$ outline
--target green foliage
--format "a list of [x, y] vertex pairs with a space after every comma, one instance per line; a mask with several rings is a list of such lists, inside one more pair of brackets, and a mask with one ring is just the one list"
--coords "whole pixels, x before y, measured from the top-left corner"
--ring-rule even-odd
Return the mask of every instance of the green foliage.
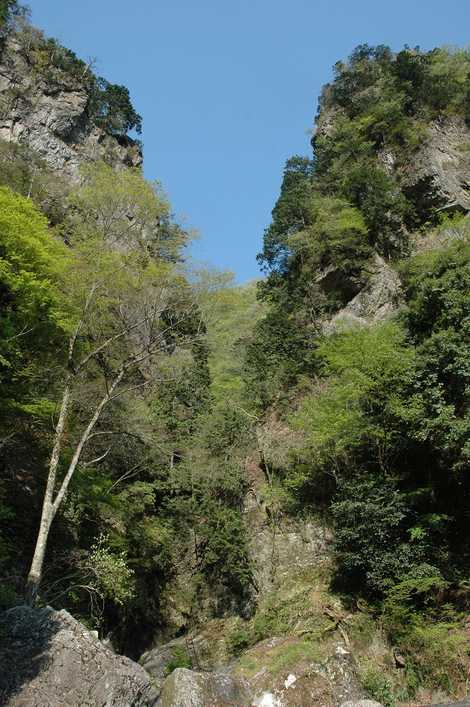
[[22, 15], [25, 13], [25, 9], [19, 4], [18, 0], [0, 0], [0, 32], [5, 32], [3, 31], [8, 30], [10, 25], [14, 18]]
[[18, 605], [21, 601], [21, 597], [17, 594], [14, 587], [3, 583], [0, 587], [0, 610], [5, 610], [13, 607]]
[[341, 485], [336, 498], [330, 507], [335, 525], [335, 546], [339, 568], [337, 581], [343, 589], [360, 591], [365, 579], [369, 590], [380, 593], [395, 582], [421, 559], [423, 549], [418, 541], [409, 542], [406, 531], [412, 520], [407, 502], [406, 496], [398, 491], [393, 483], [379, 476], [373, 478], [367, 477], [363, 480], [356, 478], [351, 482], [346, 482]]
[[231, 457], [234, 449], [235, 448], [245, 444], [247, 437], [251, 436], [251, 427], [250, 420], [244, 412], [235, 408], [227, 407], [220, 403], [217, 407], [212, 410], [209, 420], [203, 431], [205, 445], [210, 453], [222, 457]]
[[[313, 140], [314, 160], [294, 158], [287, 163], [281, 190], [259, 259], [268, 277], [259, 286], [259, 297], [268, 308], [247, 342], [244, 377], [249, 400], [259, 416], [265, 413], [270, 426], [275, 415], [289, 428], [280, 441], [290, 447], [276, 466], [268, 506], [289, 514], [326, 509], [335, 529], [336, 568], [333, 587], [356, 598], [365, 595], [382, 615], [384, 627], [407, 659], [400, 685], [371, 664], [363, 667], [362, 682], [372, 697], [389, 706], [408, 698], [422, 685], [451, 692], [466, 681], [468, 643], [460, 622], [468, 604], [468, 538], [470, 437], [469, 394], [470, 256], [466, 218], [458, 222], [441, 217], [442, 198], [427, 177], [410, 187], [407, 176], [413, 168], [414, 151], [422, 145], [430, 120], [468, 117], [469, 51], [439, 49], [428, 52], [408, 48], [396, 54], [384, 47], [358, 46], [347, 63], [337, 63], [333, 82], [322, 93], [318, 130]], [[353, 328], [326, 337], [324, 322], [363, 289], [372, 253], [399, 263], [405, 304], [395, 321]], [[284, 608], [274, 603], [259, 610], [249, 630], [244, 626], [233, 636], [234, 650], [241, 650], [248, 642], [285, 631]], [[413, 243], [421, 254], [408, 257]], [[437, 656], [442, 644], [442, 667]], [[423, 236], [429, 226], [438, 228]]]
[[391, 390], [396, 396], [411, 377], [414, 366], [413, 351], [406, 345], [404, 333], [400, 327], [393, 322], [375, 328], [363, 328], [337, 334], [325, 340], [318, 348], [318, 356], [324, 360], [324, 373], [329, 377], [326, 386], [320, 385], [313, 395], [305, 397], [293, 418], [294, 426], [304, 432], [311, 456], [319, 466], [327, 471], [340, 464], [350, 468], [355, 454], [363, 449], [367, 450], [369, 463], [385, 471], [390, 447], [393, 443], [393, 429], [390, 424], [394, 416], [395, 397], [388, 398]]
[[449, 583], [444, 580], [439, 570], [430, 565], [419, 565], [410, 572], [403, 571], [402, 575], [403, 579], [389, 589], [383, 606], [383, 615], [386, 626], [390, 634], [395, 641], [403, 640], [410, 630], [412, 624], [424, 625], [425, 621], [424, 615], [427, 614], [427, 619], [436, 619], [439, 614], [439, 604], [442, 603], [446, 591], [449, 587]]
[[410, 658], [411, 664], [406, 676], [412, 690], [414, 683], [425, 685], [431, 689], [444, 691], [448, 694], [452, 694], [458, 691], [468, 678], [468, 665], [470, 646], [468, 635], [464, 628], [454, 623], [442, 621], [436, 622], [422, 623], [418, 626], [412, 624], [406, 638], [402, 644]]
[[336, 530], [335, 541], [338, 564], [337, 582], [344, 588], [382, 596], [408, 573], [414, 572], [427, 561], [452, 577], [465, 572], [468, 555], [461, 543], [468, 507], [464, 469], [468, 467], [468, 289], [467, 274], [469, 259], [468, 245], [463, 240], [444, 251], [421, 255], [409, 261], [403, 274], [409, 306], [402, 318], [403, 324], [393, 323], [343, 332], [324, 339], [316, 348], [323, 380], [310, 387], [290, 421], [304, 441], [294, 451], [282, 484], [303, 504], [311, 500], [331, 501], [330, 509]]
[[400, 169], [387, 173], [376, 158], [379, 151], [396, 167], [406, 170], [411, 166], [413, 151], [424, 141], [426, 122], [440, 115], [460, 114], [466, 116], [468, 111], [468, 93], [465, 86], [470, 69], [470, 56], [468, 51], [439, 49], [424, 53], [417, 48], [404, 50], [395, 56], [388, 47], [360, 45], [353, 53], [348, 62], [336, 64], [334, 82], [324, 90], [320, 105], [323, 111], [337, 110], [332, 128], [328, 133], [320, 132], [313, 142], [317, 159], [316, 172], [322, 192], [336, 194], [350, 201], [361, 210], [368, 228], [370, 241], [381, 254], [388, 256], [406, 252], [407, 242], [404, 226], [415, 229], [429, 222], [436, 223], [440, 200], [434, 192], [432, 183], [425, 180], [411, 190], [400, 179]]
[[176, 646], [172, 648], [173, 659], [169, 661], [166, 667], [166, 674], [169, 675], [174, 670], [178, 668], [183, 668], [192, 669], [192, 662], [186, 650], [181, 646]]
[[[13, 520], [15, 516], [14, 510], [5, 501], [5, 490], [3, 484], [0, 487], [0, 524]], [[0, 567], [9, 561], [11, 558], [13, 546], [11, 541], [6, 534], [0, 532]], [[2, 603], [6, 606], [15, 595], [14, 589], [7, 585], [4, 588], [4, 595], [0, 594], [0, 604]]]
[[235, 656], [239, 656], [244, 650], [254, 643], [254, 640], [252, 628], [250, 624], [239, 620], [239, 621], [227, 637], [227, 642], [230, 653]]
[[334, 307], [336, 303], [332, 296], [342, 302], [358, 290], [361, 284], [361, 275], [364, 264], [371, 255], [371, 250], [367, 240], [367, 231], [362, 215], [345, 200], [320, 195], [312, 190], [311, 163], [304, 159], [294, 158], [287, 163], [279, 199], [273, 211], [273, 223], [265, 233], [263, 253], [258, 258], [269, 275], [267, 281], [260, 284], [260, 295], [269, 301], [275, 301], [287, 311], [291, 299], [307, 308], [315, 294], [309, 286], [311, 273], [317, 271], [323, 272], [333, 270], [335, 281], [332, 285], [325, 283], [326, 293]]
[[409, 302], [406, 319], [412, 337], [416, 344], [419, 357], [416, 392], [407, 418], [413, 427], [417, 438], [431, 444], [442, 465], [461, 474], [468, 464], [470, 451], [467, 442], [470, 428], [469, 407], [469, 397], [470, 363], [468, 353], [468, 338], [470, 330], [470, 303], [467, 295], [470, 284], [470, 248], [467, 241], [461, 241], [440, 253], [415, 257], [406, 268], [405, 281]]
[[[306, 205], [306, 222], [303, 229], [291, 235], [287, 240], [291, 253], [290, 277], [302, 282], [306, 280], [312, 271], [320, 271], [324, 290], [329, 304], [333, 307], [346, 302], [358, 291], [365, 281], [363, 273], [364, 266], [372, 252], [366, 238], [367, 232], [361, 213], [343, 200], [335, 198], [314, 196]], [[333, 283], [328, 281], [333, 278]]]
[[[388, 47], [361, 45], [354, 50], [347, 63], [339, 62], [335, 65], [335, 76], [331, 91], [331, 98], [353, 117], [371, 106], [375, 106], [379, 96], [375, 88], [380, 86], [381, 92], [393, 89], [397, 99], [401, 101], [406, 116], [422, 112], [428, 117], [433, 117], [443, 112], [450, 113], [465, 111], [467, 99], [467, 79], [470, 67], [470, 56], [468, 50], [448, 48], [438, 48], [424, 53], [419, 47], [411, 48], [407, 47], [397, 54], [393, 54]], [[384, 113], [390, 113], [390, 106], [384, 105]], [[392, 121], [397, 119], [392, 115]]]
[[262, 411], [275, 401], [279, 401], [283, 392], [295, 383], [299, 375], [306, 371], [313, 373], [316, 368], [315, 345], [315, 332], [305, 326], [301, 310], [297, 318], [295, 310], [289, 316], [283, 306], [274, 305], [270, 307], [265, 317], [259, 320], [254, 327], [252, 336], [247, 339], [243, 373], [246, 396], [254, 408]]
[[135, 130], [139, 135], [142, 130], [142, 118], [135, 110], [131, 102], [128, 89], [121, 85], [111, 84], [103, 78], [97, 78], [92, 87], [90, 93], [90, 101], [89, 110], [92, 118], [97, 125], [103, 128], [109, 133], [116, 136], [125, 136], [130, 131]]
[[110, 599], [115, 603], [119, 605], [123, 605], [127, 603], [134, 593], [133, 578], [133, 571], [128, 567], [125, 554], [123, 552], [117, 553], [112, 551], [109, 547], [109, 541], [105, 536], [100, 536], [97, 541], [91, 548], [87, 561], [87, 565], [95, 579], [96, 585], [96, 589], [106, 598]]
[[[271, 304], [267, 314], [255, 327], [252, 341], [248, 342], [247, 353], [246, 379], [252, 395], [263, 408], [272, 401], [275, 393], [291, 385], [301, 373], [313, 373], [317, 367], [316, 342], [320, 320], [328, 312], [335, 311], [356, 294], [367, 280], [367, 263], [373, 252], [367, 240], [367, 230], [361, 213], [344, 200], [325, 196], [310, 191], [302, 196], [302, 224], [284, 224], [284, 214], [279, 224], [275, 221], [266, 234], [264, 260], [266, 268], [270, 268], [269, 277], [259, 285], [260, 297]], [[291, 173], [286, 171], [284, 191], [289, 189]], [[290, 191], [281, 192], [280, 205], [291, 196]], [[277, 256], [273, 257], [275, 237], [279, 245]], [[286, 228], [285, 232], [277, 233], [275, 227]]]
[[[166, 631], [172, 580], [182, 569], [192, 604], [180, 610], [185, 622], [203, 615], [236, 612], [253, 605], [253, 580], [244, 507], [247, 459], [259, 448], [272, 479], [258, 493], [273, 520], [284, 514], [326, 509], [335, 529], [335, 586], [351, 596], [366, 595], [407, 663], [402, 694], [386, 675], [366, 663], [360, 673], [369, 695], [390, 706], [422, 684], [450, 691], [466, 678], [468, 643], [461, 617], [468, 610], [469, 418], [469, 253], [464, 226], [444, 223], [441, 229], [460, 233], [455, 245], [411, 258], [400, 268], [406, 305], [397, 320], [326, 336], [324, 322], [363, 289], [374, 252], [392, 260], [409, 254], [409, 232], [441, 221], [439, 197], [427, 179], [409, 189], [405, 176], [431, 118], [468, 114], [469, 52], [405, 50], [395, 55], [386, 47], [361, 47], [335, 69], [334, 82], [323, 92], [322, 107], [334, 116], [327, 130], [321, 126], [314, 141], [314, 159], [295, 157], [289, 160], [259, 260], [267, 277], [255, 286], [234, 287], [225, 276], [185, 277], [181, 251], [189, 236], [172, 218], [170, 205], [160, 186], [147, 183], [137, 169], [115, 172], [104, 163], [86, 166], [79, 185], [64, 188], [31, 151], [0, 143], [0, 343], [2, 428], [12, 427], [13, 435], [2, 433], [3, 494], [0, 506], [0, 561], [2, 565], [2, 607], [17, 601], [22, 558], [31, 554], [68, 336], [92, 287], [98, 292], [78, 331], [77, 352], [82, 356], [118, 333], [112, 352], [94, 355], [73, 393], [60, 475], [104, 381], [132, 351], [146, 345], [148, 331], [120, 337], [119, 330], [159, 297], [150, 329], [160, 340], [157, 360], [134, 369], [126, 392], [105, 410], [71, 486], [51, 538], [43, 600], [66, 607], [105, 632], [112, 628], [119, 648], [136, 655], [153, 640], [156, 628]], [[313, 642], [331, 628], [312, 575], [291, 588], [281, 586], [261, 602], [250, 621], [239, 620], [227, 640], [232, 655], [271, 635], [303, 635], [272, 658], [270, 669], [276, 674], [293, 661], [322, 659]], [[38, 80], [87, 90], [90, 119], [121, 142], [142, 125], [125, 88], [100, 79], [74, 54], [25, 25], [18, 38]], [[376, 628], [371, 617], [350, 626], [353, 642], [368, 647]], [[261, 440], [262, 414], [269, 410], [284, 428]], [[192, 664], [184, 649], [176, 649], [170, 669]]]
[[[42, 590], [43, 600], [64, 607], [104, 632], [115, 626], [114, 639], [122, 649], [135, 654], [147, 646], [165, 611], [166, 589], [180, 564], [182, 546], [194, 575], [191, 585], [218, 595], [213, 610], [229, 601], [235, 608], [247, 599], [251, 584], [242, 502], [246, 488], [242, 469], [250, 435], [249, 418], [236, 405], [222, 403], [222, 395], [213, 410], [204, 317], [209, 321], [209, 296], [182, 276], [181, 251], [189, 236], [174, 222], [168, 202], [159, 185], [148, 184], [137, 170], [115, 172], [103, 163], [85, 167], [80, 184], [57, 193], [57, 219], [66, 247], [29, 199], [0, 188], [1, 267], [3, 300], [0, 339], [2, 362], [2, 413], [15, 434], [2, 433], [2, 477], [8, 479], [8, 503], [2, 501], [0, 517], [2, 583], [13, 573], [9, 603], [21, 588], [22, 567], [11, 551], [13, 539], [22, 538], [21, 558], [32, 553], [50, 444], [50, 424], [56, 417], [56, 394], [63, 377], [68, 335], [82, 317], [74, 362], [121, 331], [128, 320], [133, 326], [145, 308], [158, 301], [152, 332], [161, 336], [155, 384], [144, 388], [141, 381], [154, 374], [148, 361], [128, 379], [129, 389], [105, 410], [73, 479], [65, 505], [55, 522], [48, 549], [48, 572]], [[65, 466], [106, 378], [133, 349], [144, 345], [148, 331], [126, 337], [118, 335], [116, 345], [93, 358], [81, 374], [72, 396], [62, 458]], [[47, 171], [39, 161], [28, 167], [28, 153], [4, 146], [5, 181], [26, 194], [30, 193], [45, 211], [49, 188], [38, 189]], [[212, 340], [215, 350], [226, 350], [226, 380], [239, 375], [230, 360], [232, 349], [224, 328], [233, 326], [224, 320]], [[213, 309], [224, 317], [231, 315], [232, 293], [221, 294]], [[237, 331], [250, 326], [251, 313], [234, 313]], [[252, 291], [240, 296], [241, 309], [257, 310]], [[24, 507], [24, 487], [29, 483], [32, 489], [28, 496], [28, 513]], [[83, 319], [83, 307], [91, 291], [93, 295]], [[198, 309], [195, 292], [205, 311]]]
[[47, 218], [50, 224], [56, 225], [64, 221], [66, 208], [66, 196], [70, 187], [59, 176], [51, 171], [35, 152], [26, 146], [0, 140], [0, 184], [10, 188], [14, 191], [26, 197], [30, 197], [39, 209]]
[[336, 64], [333, 82], [325, 87], [320, 102], [319, 127], [313, 140], [314, 158], [292, 157], [286, 164], [280, 195], [272, 213], [272, 223], [264, 234], [263, 251], [257, 258], [268, 277], [259, 285], [259, 297], [268, 304], [269, 310], [254, 331], [252, 343], [248, 345], [246, 381], [255, 405], [262, 410], [293, 385], [300, 374], [316, 373], [315, 347], [322, 319], [350, 301], [367, 281], [367, 264], [374, 251], [387, 259], [403, 257], [409, 252], [409, 231], [439, 223], [442, 200], [431, 180], [424, 178], [410, 187], [405, 177], [413, 167], [413, 154], [426, 137], [426, 123], [440, 115], [467, 115], [469, 102], [466, 83], [470, 70], [470, 54], [466, 51], [441, 49], [428, 52], [408, 48], [394, 55], [388, 47], [360, 45], [347, 61]]
[[287, 240], [290, 234], [302, 229], [305, 221], [305, 212], [306, 202], [311, 192], [312, 184], [313, 162], [305, 157], [295, 156], [288, 160], [285, 167], [280, 196], [272, 212], [273, 222], [265, 232], [263, 252], [258, 256], [258, 260], [263, 268], [270, 272], [278, 272], [282, 274], [286, 270], [289, 253]]
[[49, 358], [52, 347], [57, 346], [60, 350], [62, 338], [69, 325], [60, 296], [59, 284], [68, 268], [68, 258], [66, 250], [60, 241], [48, 230], [46, 220], [29, 200], [15, 194], [6, 187], [0, 187], [0, 300], [1, 304], [0, 327], [0, 395], [3, 401], [3, 413], [7, 412], [8, 400], [13, 397], [18, 405], [27, 402], [26, 397], [32, 385], [36, 386], [35, 394], [40, 394], [41, 388], [39, 383], [42, 368]]
[[392, 682], [380, 667], [371, 662], [369, 662], [361, 666], [359, 673], [359, 678], [362, 686], [368, 694], [370, 698], [379, 702], [385, 707], [394, 707], [396, 703], [396, 696]]
[[458, 685], [465, 681], [468, 670], [468, 659], [470, 647], [470, 641], [462, 623], [466, 613], [460, 613], [458, 604], [468, 605], [468, 587], [462, 586], [456, 590], [443, 577], [440, 571], [433, 566], [424, 564], [417, 567], [393, 587], [388, 590], [383, 606], [383, 622], [392, 639], [408, 659], [407, 680], [411, 693], [418, 683], [436, 690], [440, 689], [452, 694]]
[[118, 245], [146, 250], [149, 256], [163, 264], [177, 261], [181, 250], [188, 240], [188, 234], [173, 221], [169, 203], [159, 183], [151, 183], [145, 180], [140, 171], [136, 169], [123, 170], [116, 172], [108, 165], [102, 162], [82, 167], [82, 185], [70, 194], [68, 202], [71, 208], [67, 229], [73, 230], [73, 240], [88, 242], [98, 234], [104, 239], [108, 247]]
[[[182, 468], [178, 468], [178, 480], [183, 497], [173, 505], [183, 514], [186, 508], [187, 518], [191, 518], [195, 535], [199, 571], [215, 586], [221, 585], [243, 599], [248, 591], [252, 580], [250, 562], [248, 556], [246, 530], [242, 513], [242, 503], [246, 488], [246, 483], [240, 469], [225, 460], [225, 464], [216, 457], [212, 464], [206, 459], [206, 473], [200, 472], [196, 475], [192, 469], [190, 474]], [[183, 496], [189, 492], [191, 494], [186, 500]]]
[[221, 282], [217, 282], [215, 287], [208, 289], [208, 295], [201, 304], [207, 328], [207, 342], [209, 349], [209, 364], [212, 382], [211, 389], [215, 402], [222, 402], [228, 399], [235, 403], [242, 400], [244, 392], [243, 387], [243, 354], [245, 345], [262, 313], [264, 307], [256, 300], [256, 283], [251, 283], [237, 287], [233, 285], [230, 273]]

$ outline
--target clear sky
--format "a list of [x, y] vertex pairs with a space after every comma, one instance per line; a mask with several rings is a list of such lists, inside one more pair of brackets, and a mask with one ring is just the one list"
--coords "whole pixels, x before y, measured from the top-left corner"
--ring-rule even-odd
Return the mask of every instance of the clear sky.
[[29, 0], [33, 22], [84, 58], [98, 57], [97, 72], [112, 82], [127, 85], [137, 111], [143, 115], [145, 172], [147, 178], [161, 180], [172, 202], [177, 217], [202, 234], [193, 254], [223, 269], [233, 270], [240, 282], [259, 276], [255, 258], [278, 194], [284, 161], [293, 154], [310, 154], [309, 139], [320, 86], [331, 78], [331, 66], [360, 43], [387, 44], [396, 50], [407, 44], [427, 49], [444, 44], [464, 46], [470, 42], [470, 0], [229, 0]]

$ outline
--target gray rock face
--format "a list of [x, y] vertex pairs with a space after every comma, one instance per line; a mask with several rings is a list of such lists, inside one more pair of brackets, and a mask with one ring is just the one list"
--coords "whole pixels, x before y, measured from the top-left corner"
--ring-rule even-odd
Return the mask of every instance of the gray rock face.
[[217, 673], [200, 673], [178, 667], [165, 681], [160, 697], [157, 703], [158, 707], [249, 707], [252, 703], [249, 693], [244, 683], [228, 675]]
[[0, 139], [24, 144], [33, 149], [55, 170], [63, 172], [73, 179], [77, 180], [80, 164], [103, 159], [114, 166], [138, 166], [143, 162], [139, 144], [127, 138], [117, 139], [92, 124], [87, 113], [88, 96], [80, 82], [61, 71], [55, 82], [49, 82], [27, 61], [28, 51], [14, 35], [8, 38], [0, 63]]
[[160, 687], [168, 674], [170, 664], [175, 658], [175, 648], [181, 648], [184, 644], [178, 639], [175, 640], [146, 652], [139, 658], [139, 663], [152, 677]]
[[422, 147], [418, 151], [413, 160], [413, 168], [409, 170], [408, 177], [405, 181], [412, 186], [423, 180], [428, 180], [436, 190], [437, 195], [442, 201], [444, 210], [458, 210], [466, 212], [470, 210], [470, 198], [469, 194], [470, 180], [470, 130], [463, 119], [459, 117], [451, 119], [436, 121], [429, 126], [427, 139]]
[[21, 606], [4, 612], [0, 620], [0, 704], [10, 707], [105, 707], [148, 707], [155, 703], [155, 695], [148, 676], [144, 669], [127, 658], [112, 653], [91, 633], [65, 611], [55, 611], [49, 608], [37, 609]]
[[[404, 168], [397, 165], [396, 157], [391, 149], [384, 147], [377, 152], [378, 161], [389, 175], [397, 174], [403, 187], [418, 191], [432, 189], [443, 211], [470, 212], [470, 128], [462, 117], [456, 117], [436, 120], [427, 127], [427, 134], [421, 146], [410, 157], [410, 161]], [[336, 121], [342, 113], [340, 109], [330, 103], [328, 85], [323, 92], [322, 108], [316, 119], [315, 137], [332, 137]]]
[[274, 534], [268, 525], [254, 529], [250, 539], [250, 552], [253, 562], [255, 579], [260, 594], [268, 592], [278, 583], [283, 581], [283, 577], [295, 571], [317, 566], [320, 562], [329, 556], [332, 538], [331, 534], [326, 528], [310, 522], [288, 523]]
[[385, 320], [394, 314], [400, 306], [402, 299], [401, 285], [398, 274], [383, 258], [376, 254], [374, 258], [370, 280], [367, 286], [362, 290], [342, 309], [330, 320], [324, 326], [325, 333], [332, 333], [340, 329], [350, 328], [356, 326], [363, 326]]
[[139, 659], [139, 663], [151, 677], [156, 688], [160, 690], [171, 669], [171, 665], [177, 657], [188, 656], [189, 664], [195, 666], [192, 662], [192, 657], [189, 653], [187, 647], [186, 642], [184, 638], [178, 638], [152, 649], [144, 653]]

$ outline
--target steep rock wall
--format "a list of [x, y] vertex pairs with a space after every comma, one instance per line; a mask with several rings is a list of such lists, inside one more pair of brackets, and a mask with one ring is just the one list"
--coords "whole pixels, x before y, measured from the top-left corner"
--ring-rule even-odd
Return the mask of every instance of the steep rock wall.
[[127, 137], [117, 137], [96, 126], [90, 118], [88, 107], [90, 98], [81, 82], [64, 71], [54, 71], [52, 77], [38, 71], [34, 64], [29, 60], [28, 49], [18, 35], [12, 35], [7, 38], [0, 61], [0, 139], [25, 145], [34, 150], [52, 168], [74, 179], [78, 178], [80, 164], [103, 159], [114, 166], [136, 167], [142, 165], [142, 153], [139, 143]]

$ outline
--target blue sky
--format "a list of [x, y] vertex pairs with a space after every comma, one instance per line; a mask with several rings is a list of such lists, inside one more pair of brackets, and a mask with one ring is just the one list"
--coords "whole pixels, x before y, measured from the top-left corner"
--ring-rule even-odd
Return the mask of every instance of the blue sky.
[[310, 132], [321, 85], [331, 78], [331, 66], [360, 43], [387, 44], [396, 50], [407, 44], [428, 49], [443, 44], [464, 46], [469, 43], [470, 0], [247, 0], [79, 0], [29, 0], [33, 22], [84, 58], [98, 57], [97, 72], [108, 80], [128, 86], [135, 106], [144, 119], [143, 139], [146, 177], [161, 180], [171, 200], [177, 217], [200, 232], [200, 239], [192, 249], [195, 256], [218, 267], [234, 271], [239, 282], [259, 276], [255, 258], [279, 190], [284, 161], [293, 154], [310, 154]]

